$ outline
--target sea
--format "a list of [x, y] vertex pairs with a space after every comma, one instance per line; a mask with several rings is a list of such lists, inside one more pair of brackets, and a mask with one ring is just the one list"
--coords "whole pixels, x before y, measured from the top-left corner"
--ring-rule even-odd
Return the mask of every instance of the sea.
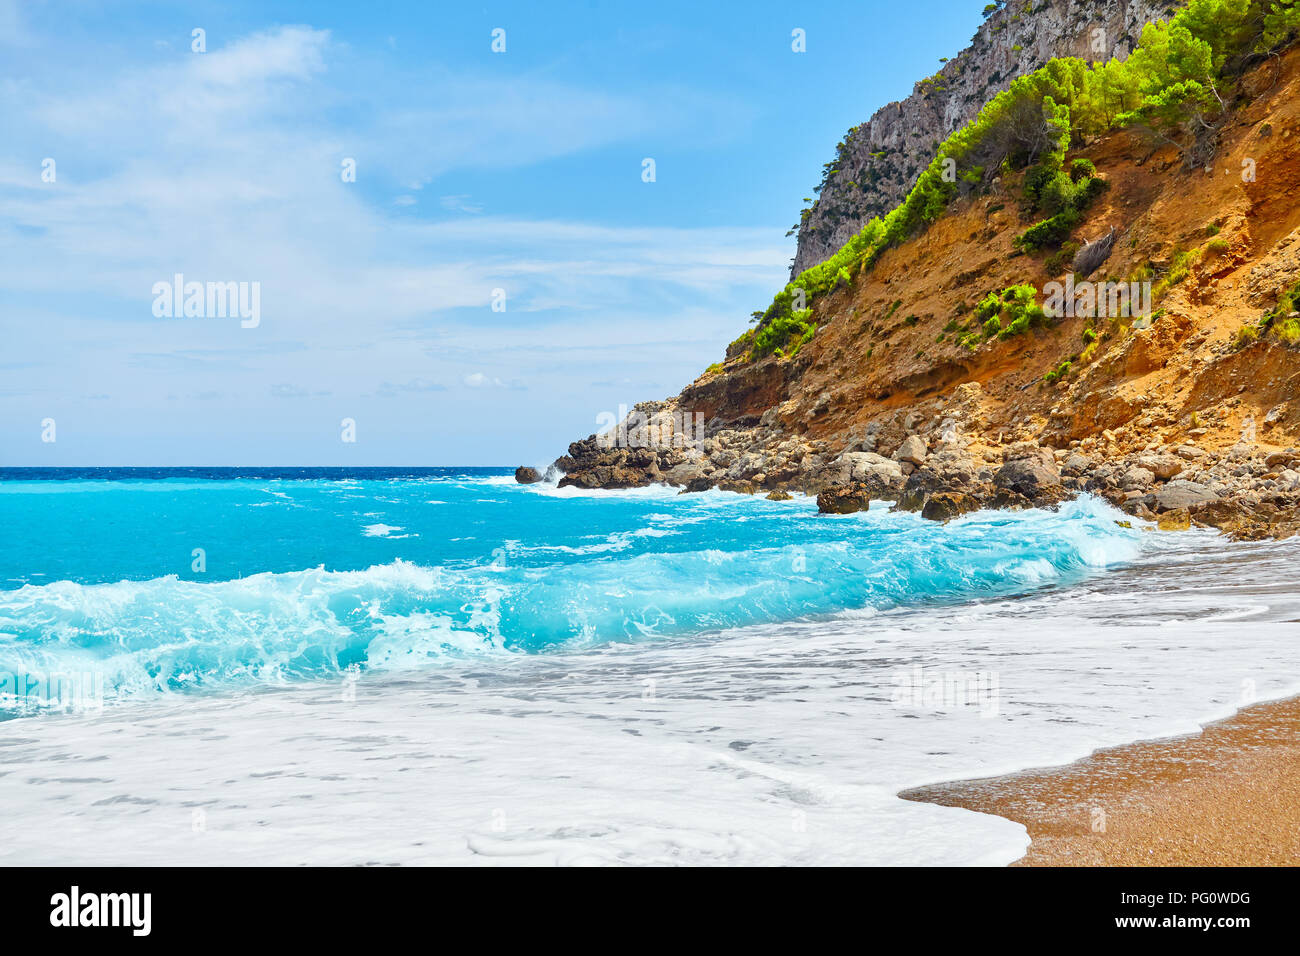
[[783, 501], [717, 491], [683, 494], [667, 486], [604, 492], [518, 484], [507, 468], [3, 469], [0, 487], [0, 864], [706, 865], [1007, 865], [1029, 844], [1023, 826], [1000, 817], [899, 799], [907, 787], [1063, 764], [1107, 745], [1193, 732], [1249, 703], [1300, 693], [1300, 596], [1296, 542], [1231, 542], [1211, 531], [1160, 532], [1088, 496], [1049, 510], [978, 512], [940, 525], [876, 501], [866, 513], [827, 517], [804, 495]]

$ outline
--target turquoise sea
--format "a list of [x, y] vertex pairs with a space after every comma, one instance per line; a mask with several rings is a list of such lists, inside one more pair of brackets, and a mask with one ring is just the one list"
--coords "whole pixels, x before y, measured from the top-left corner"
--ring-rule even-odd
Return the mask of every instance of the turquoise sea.
[[721, 492], [682, 495], [666, 486], [606, 493], [515, 483], [510, 469], [0, 470], [0, 760], [7, 812], [0, 824], [0, 862], [157, 863], [1008, 863], [1024, 852], [1024, 829], [1008, 820], [898, 799], [904, 787], [1070, 761], [1097, 747], [1190, 730], [1249, 701], [1295, 691], [1299, 600], [1288, 584], [1299, 551], [1293, 543], [1233, 544], [1207, 531], [1162, 535], [1087, 497], [1052, 511], [980, 512], [940, 525], [876, 502], [865, 514], [823, 517], [805, 496], [782, 502]]
[[0, 671], [102, 671], [109, 697], [331, 679], [353, 666], [363, 672], [465, 666], [484, 656], [540, 653], [695, 634], [723, 628], [794, 621], [843, 611], [958, 602], [1074, 580], [1136, 556], [1140, 531], [1118, 527], [1107, 509], [1073, 504], [1057, 513], [995, 514], [947, 526], [881, 510], [849, 518], [821, 517], [807, 498], [782, 503], [724, 493], [680, 495], [666, 488], [630, 495], [587, 494], [516, 484], [507, 469], [237, 472], [190, 469], [184, 473], [76, 472], [36, 478], [8, 473], [0, 484], [0, 522], [9, 537], [0, 559]]

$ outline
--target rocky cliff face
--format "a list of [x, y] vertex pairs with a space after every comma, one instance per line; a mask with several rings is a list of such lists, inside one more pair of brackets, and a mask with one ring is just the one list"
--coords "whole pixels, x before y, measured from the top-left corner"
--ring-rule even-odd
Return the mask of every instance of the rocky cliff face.
[[971, 120], [988, 100], [1006, 88], [1015, 77], [1031, 72], [1055, 57], [1074, 56], [1093, 61], [1128, 56], [1146, 23], [1162, 18], [1178, 5], [1174, 0], [1013, 0], [982, 23], [970, 46], [944, 65], [936, 74], [917, 83], [909, 98], [880, 108], [869, 120], [851, 130], [837, 151], [817, 200], [801, 219], [792, 276], [827, 259], [875, 216], [883, 216], [902, 201], [945, 137]]

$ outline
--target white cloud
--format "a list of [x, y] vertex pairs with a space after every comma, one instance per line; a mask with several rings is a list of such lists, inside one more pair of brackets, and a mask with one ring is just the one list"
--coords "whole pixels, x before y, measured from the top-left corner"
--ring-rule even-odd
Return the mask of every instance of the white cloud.
[[482, 388], [486, 387], [518, 390], [522, 390], [527, 387], [517, 379], [507, 382], [497, 377], [490, 377], [481, 372], [476, 372], [463, 377], [463, 383], [467, 386], [473, 388]]
[[[403, 186], [412, 192], [460, 164], [489, 168], [537, 161], [635, 136], [649, 123], [646, 103], [539, 78], [521, 93], [504, 81], [432, 74], [417, 97], [394, 111], [347, 104], [367, 121], [345, 130], [331, 116], [347, 98], [337, 67], [349, 58], [327, 31], [288, 26], [234, 41], [207, 54], [163, 51], [154, 65], [80, 73], [56, 59], [33, 86], [0, 75], [0, 106], [8, 131], [0, 146], [0, 287], [6, 291], [6, 354], [26, 364], [7, 373], [5, 418], [13, 420], [62, 395], [112, 394], [111, 409], [128, 425], [134, 408], [146, 421], [167, 394], [177, 406], [219, 393], [207, 427], [256, 427], [271, 403], [280, 434], [313, 427], [336, 439], [335, 401], [431, 406], [465, 392], [437, 384], [461, 382], [484, 408], [513, 407], [527, 387], [529, 415], [581, 401], [571, 391], [597, 368], [608, 382], [684, 381], [703, 357], [745, 326], [735, 300], [757, 301], [782, 283], [789, 250], [778, 229], [642, 227], [487, 215], [471, 195], [443, 191], [436, 206], [459, 214], [440, 222], [423, 218], [432, 203], [395, 209], [392, 198]], [[179, 272], [196, 281], [260, 281], [262, 324], [242, 330], [237, 321], [159, 320], [151, 316], [152, 284]], [[357, 156], [361, 182], [346, 185], [337, 174], [343, 156]], [[58, 182], [40, 182], [40, 156], [58, 159]], [[491, 290], [508, 290], [507, 312], [490, 311]]]

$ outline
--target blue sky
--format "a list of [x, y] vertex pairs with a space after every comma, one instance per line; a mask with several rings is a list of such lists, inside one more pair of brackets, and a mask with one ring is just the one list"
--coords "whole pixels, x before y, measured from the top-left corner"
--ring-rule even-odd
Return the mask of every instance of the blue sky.
[[[785, 236], [843, 135], [966, 45], [981, 19], [979, 1], [908, 3], [520, 3], [472, 7], [459, 3], [83, 3], [0, 0], [0, 465], [198, 464], [512, 464], [548, 462], [622, 404], [672, 395], [714, 360], [785, 281], [795, 241]], [[236, 317], [155, 317], [153, 286], [179, 272], [189, 281], [259, 283], [260, 324], [246, 329]], [[806, 31], [807, 53], [791, 51], [792, 29]], [[493, 29], [505, 29], [505, 53], [491, 52]], [[342, 442], [342, 419], [354, 419], [356, 442]], [[655, 159], [655, 182], [641, 181], [644, 158]], [[192, 51], [193, 29], [202, 28], [207, 52]], [[356, 160], [355, 183], [340, 176], [344, 160]], [[505, 311], [492, 310], [493, 289], [505, 290]], [[54, 182], [42, 181], [44, 160], [54, 159]]]

